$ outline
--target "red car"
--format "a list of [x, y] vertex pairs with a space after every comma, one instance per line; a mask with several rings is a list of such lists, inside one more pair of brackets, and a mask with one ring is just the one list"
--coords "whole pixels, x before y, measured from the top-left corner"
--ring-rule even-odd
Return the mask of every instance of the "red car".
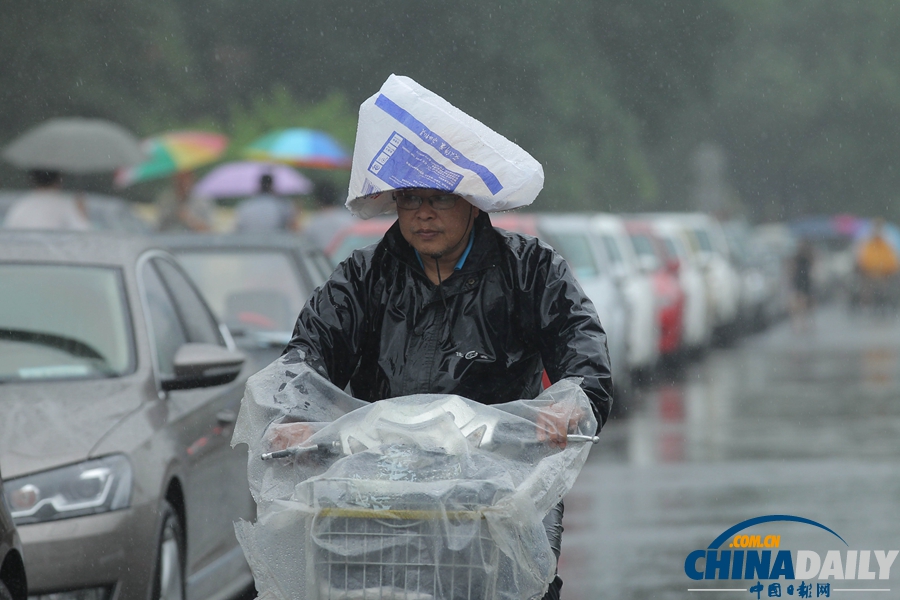
[[528, 213], [507, 212], [491, 215], [491, 221], [493, 226], [505, 230], [538, 237], [537, 222], [535, 215]]
[[663, 243], [655, 234], [649, 225], [639, 220], [627, 219], [626, 227], [642, 269], [653, 274], [654, 287], [657, 303], [657, 311], [660, 328], [660, 354], [664, 357], [672, 357], [681, 349], [684, 304], [685, 300], [678, 276], [679, 263], [677, 258], [669, 255]]

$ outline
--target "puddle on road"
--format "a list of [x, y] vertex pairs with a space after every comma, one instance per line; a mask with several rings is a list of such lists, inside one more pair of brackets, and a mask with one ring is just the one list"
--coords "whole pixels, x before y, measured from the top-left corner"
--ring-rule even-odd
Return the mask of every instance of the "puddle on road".
[[[900, 533], [900, 379], [900, 322], [850, 317], [837, 309], [823, 308], [816, 313], [815, 332], [799, 334], [787, 322], [726, 349], [714, 351], [677, 375], [663, 376], [617, 408], [567, 499], [561, 569], [566, 597], [586, 599], [604, 597], [632, 600], [701, 597], [686, 590], [699, 585], [684, 574], [685, 557], [695, 548], [703, 548], [728, 527], [761, 515], [797, 515], [824, 523], [843, 534], [853, 548], [896, 548]], [[783, 533], [791, 548], [814, 548], [820, 541], [815, 528], [778, 526], [762, 533]], [[735, 582], [725, 587], [750, 587], [754, 582]], [[747, 592], [727, 596], [756, 598]]]
[[603, 432], [593, 459], [638, 465], [729, 460], [780, 459], [819, 457], [900, 456], [900, 321], [846, 314], [837, 307], [818, 310], [813, 332], [795, 332], [787, 321], [737, 343], [734, 347], [714, 350], [701, 360], [680, 369], [664, 372], [614, 408], [613, 418]]

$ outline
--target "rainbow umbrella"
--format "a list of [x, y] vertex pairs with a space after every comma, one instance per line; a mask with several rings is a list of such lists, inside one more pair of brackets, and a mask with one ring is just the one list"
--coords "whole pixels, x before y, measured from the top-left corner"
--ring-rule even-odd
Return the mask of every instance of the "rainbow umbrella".
[[349, 169], [351, 165], [351, 156], [333, 137], [322, 131], [300, 128], [293, 128], [273, 132], [255, 141], [246, 148], [245, 153], [250, 159], [286, 163], [296, 167], [320, 169]]
[[135, 166], [117, 171], [114, 180], [117, 187], [125, 187], [137, 182], [164, 177], [178, 172], [189, 171], [217, 160], [221, 156], [228, 144], [228, 138], [222, 134], [200, 131], [175, 131], [144, 139], [141, 145], [147, 160]]

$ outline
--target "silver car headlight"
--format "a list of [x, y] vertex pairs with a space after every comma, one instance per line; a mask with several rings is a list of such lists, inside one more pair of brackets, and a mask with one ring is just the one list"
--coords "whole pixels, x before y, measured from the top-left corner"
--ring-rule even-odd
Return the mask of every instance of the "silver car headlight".
[[132, 487], [132, 468], [125, 455], [112, 455], [102, 458], [4, 481], [4, 492], [16, 525], [23, 525], [90, 515], [127, 508], [130, 504]]

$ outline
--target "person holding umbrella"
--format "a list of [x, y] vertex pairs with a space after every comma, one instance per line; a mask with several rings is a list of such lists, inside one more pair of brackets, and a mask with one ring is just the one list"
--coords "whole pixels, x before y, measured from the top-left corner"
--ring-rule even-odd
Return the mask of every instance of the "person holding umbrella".
[[861, 294], [863, 305], [882, 310], [895, 307], [897, 302], [896, 283], [897, 277], [900, 272], [900, 258], [886, 236], [884, 219], [877, 218], [873, 220], [870, 234], [859, 247], [856, 254], [856, 267], [862, 277]]
[[212, 230], [213, 212], [213, 207], [210, 199], [191, 195], [191, 191], [194, 185], [194, 177], [192, 171], [180, 171], [173, 174], [171, 178], [172, 184], [157, 196], [156, 201], [158, 212], [157, 229], [162, 232], [186, 231], [205, 232]]
[[25, 195], [12, 206], [4, 221], [4, 228], [16, 229], [87, 230], [91, 228], [83, 198], [75, 197], [62, 191], [62, 176], [59, 171], [43, 170], [31, 170], [30, 175], [34, 189]]
[[259, 194], [240, 202], [236, 208], [235, 225], [235, 231], [243, 233], [255, 232], [297, 231], [298, 212], [292, 201], [286, 198], [275, 195], [274, 186], [274, 176], [270, 173], [264, 173], [259, 180]]
[[34, 189], [12, 206], [4, 222], [6, 228], [87, 230], [90, 225], [82, 197], [62, 192], [62, 173], [98, 173], [138, 163], [144, 158], [137, 141], [130, 132], [118, 125], [101, 119], [57, 118], [41, 124], [24, 133], [3, 150], [3, 158], [18, 167], [29, 171]]
[[114, 180], [117, 187], [123, 188], [133, 184], [171, 176], [171, 184], [157, 196], [157, 228], [161, 231], [208, 231], [212, 229], [214, 208], [212, 198], [191, 193], [194, 186], [194, 170], [217, 160], [228, 146], [228, 138], [221, 134], [204, 131], [185, 130], [167, 132], [146, 138], [140, 143], [147, 160], [126, 169], [119, 169]]

